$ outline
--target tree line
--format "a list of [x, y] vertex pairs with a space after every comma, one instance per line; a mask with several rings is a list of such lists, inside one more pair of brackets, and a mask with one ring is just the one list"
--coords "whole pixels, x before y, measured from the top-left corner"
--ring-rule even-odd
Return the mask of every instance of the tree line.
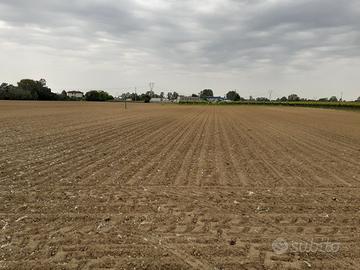
[[[251, 96], [247, 99], [243, 97], [242, 97], [235, 91], [228, 91], [226, 95], [225, 96], [227, 100], [234, 101], [245, 101], [268, 102], [272, 101], [281, 102], [289, 102], [306, 101], [310, 101], [315, 102], [313, 101], [324, 102], [337, 102], [342, 101], [342, 99], [338, 99], [336, 96], [332, 96], [329, 98], [326, 97], [315, 100], [315, 99], [302, 98], [300, 97], [296, 94], [292, 94], [288, 96], [284, 96], [280, 98], [275, 99], [271, 99], [266, 97], [257, 97], [255, 98]], [[214, 97], [213, 90], [209, 89], [204, 89], [204, 90], [200, 92], [199, 96], [200, 98], [205, 100], [209, 98]], [[359, 97], [354, 101], [356, 102], [360, 102], [360, 97]]]
[[147, 103], [153, 98], [167, 99], [171, 101], [175, 100], [178, 98], [179, 94], [176, 92], [168, 92], [165, 96], [165, 93], [164, 92], [160, 92], [160, 94], [158, 94], [153, 91], [147, 91], [147, 92], [140, 94], [135, 93], [131, 93], [127, 92], [128, 93], [123, 93], [120, 97], [121, 100], [128, 100], [130, 99], [132, 101], [141, 101]]
[[[288, 96], [284, 96], [280, 98], [272, 99], [265, 97], [260, 97], [254, 98], [251, 96], [247, 99], [242, 97], [235, 91], [230, 91], [226, 94], [226, 98], [227, 100], [236, 101], [246, 101], [267, 102], [273, 101], [280, 102], [296, 102], [301, 101], [322, 102], [339, 102], [343, 101], [342, 99], [338, 99], [336, 96], [332, 96], [328, 98], [327, 97], [316, 99], [301, 98], [296, 94], [292, 94]], [[356, 102], [360, 102], [360, 97], [359, 97], [354, 101]]]
[[[78, 98], [69, 97], [66, 91], [62, 91], [61, 94], [54, 93], [46, 84], [46, 79], [34, 80], [28, 79], [24, 79], [18, 82], [16, 86], [11, 84], [5, 83], [0, 83], [0, 100], [65, 100], [77, 100]], [[104, 91], [91, 90], [93, 91], [88, 91], [82, 99], [89, 101], [105, 101], [112, 100], [115, 98]]]
[[[0, 99], [5, 100], [69, 100], [76, 99], [68, 96], [66, 91], [62, 91], [62, 94], [53, 93], [50, 88], [46, 84], [46, 79], [41, 79], [39, 80], [23, 79], [15, 85], [4, 83], [0, 84]], [[245, 101], [268, 102], [272, 101], [281, 102], [313, 101], [322, 102], [336, 102], [341, 101], [336, 96], [321, 98], [317, 100], [312, 99], [300, 98], [297, 94], [293, 94], [272, 100], [266, 97], [260, 97], [254, 98], [251, 96], [247, 99], [241, 96], [235, 91], [228, 91], [225, 97], [227, 100], [234, 101]], [[171, 101], [176, 100], [180, 95], [176, 92], [169, 92], [165, 95], [163, 91], [159, 95], [153, 91], [148, 91], [141, 94], [127, 92], [120, 96], [120, 100], [128, 100], [148, 103], [153, 98], [167, 99]], [[114, 97], [105, 91], [99, 90], [92, 90], [87, 92], [82, 99], [89, 101], [105, 101], [114, 100]], [[204, 89], [198, 94], [192, 94], [191, 96], [199, 99], [206, 100], [214, 97], [214, 93], [212, 89]], [[360, 96], [355, 101], [360, 103]]]
[[50, 88], [46, 86], [46, 79], [41, 79], [38, 81], [28, 79], [24, 79], [17, 83], [17, 86], [5, 83], [0, 83], [0, 99], [7, 100], [59, 100], [61, 95], [52, 92]]
[[[59, 94], [52, 92], [50, 88], [46, 84], [46, 79], [35, 80], [27, 79], [23, 79], [15, 85], [4, 83], [0, 83], [0, 100], [71, 100], [101, 101], [107, 101], [114, 100], [114, 97], [107, 92], [102, 90], [93, 90], [86, 92], [84, 96], [80, 98], [70, 97], [65, 90]], [[130, 93], [122, 94], [120, 98], [124, 100], [126, 99], [130, 99], [133, 101], [141, 101], [147, 103], [153, 98], [165, 98], [164, 92], [157, 94], [152, 91], [148, 91], [142, 94]], [[170, 92], [165, 96], [170, 100], [176, 100], [179, 95], [177, 92]]]

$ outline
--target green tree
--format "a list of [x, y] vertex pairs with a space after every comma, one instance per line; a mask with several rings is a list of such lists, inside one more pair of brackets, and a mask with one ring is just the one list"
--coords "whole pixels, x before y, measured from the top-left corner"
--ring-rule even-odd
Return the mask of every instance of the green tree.
[[256, 98], [256, 101], [261, 102], [266, 102], [270, 101], [268, 98], [264, 97], [260, 97]]
[[137, 95], [137, 93], [132, 93], [131, 92], [130, 97], [132, 101], [137, 101], [141, 100], [140, 96]]
[[150, 90], [152, 91], [148, 91], [144, 94], [150, 96], [150, 98], [154, 98], [156, 94], [155, 95], [154, 91]]
[[202, 99], [206, 99], [210, 97], [213, 97], [214, 96], [213, 91], [212, 89], [205, 89], [201, 91], [200, 94], [200, 98]]
[[338, 100], [336, 96], [333, 96], [329, 98], [329, 101], [332, 102], [338, 102]]
[[59, 100], [68, 100], [69, 99], [66, 91], [64, 89], [59, 96]]
[[174, 91], [172, 94], [173, 100], [176, 100], [179, 96], [179, 94], [178, 93]]
[[6, 83], [2, 83], [0, 86], [0, 99], [5, 100], [29, 100], [33, 99], [33, 98], [30, 92], [17, 87]]
[[43, 79], [37, 81], [29, 79], [24, 79], [19, 82], [18, 83], [18, 88], [22, 89], [31, 93], [32, 99], [41, 100], [54, 100], [58, 99], [57, 95], [51, 92], [51, 89], [46, 86], [46, 81]]
[[287, 102], [287, 97], [286, 96], [282, 96], [284, 97], [280, 98], [280, 101], [283, 102]]
[[106, 101], [115, 99], [110, 95], [108, 93], [104, 91], [100, 91], [92, 90], [93, 91], [88, 91], [85, 95], [85, 100], [90, 101]]
[[240, 95], [235, 91], [230, 91], [226, 94], [226, 98], [229, 100], [234, 101], [239, 101], [240, 99]]
[[300, 101], [300, 97], [296, 94], [292, 94], [288, 96], [288, 101]]
[[145, 94], [144, 97], [144, 101], [145, 103], [149, 103], [151, 99], [151, 96], [147, 94]]
[[128, 92], [121, 94], [121, 99], [124, 100], [131, 98], [131, 94]]

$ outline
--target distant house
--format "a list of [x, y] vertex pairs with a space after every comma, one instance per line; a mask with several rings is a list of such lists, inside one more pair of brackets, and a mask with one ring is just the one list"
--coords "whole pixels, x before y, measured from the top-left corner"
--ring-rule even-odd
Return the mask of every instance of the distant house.
[[82, 98], [84, 97], [84, 93], [80, 91], [68, 91], [67, 94], [68, 97], [71, 98]]

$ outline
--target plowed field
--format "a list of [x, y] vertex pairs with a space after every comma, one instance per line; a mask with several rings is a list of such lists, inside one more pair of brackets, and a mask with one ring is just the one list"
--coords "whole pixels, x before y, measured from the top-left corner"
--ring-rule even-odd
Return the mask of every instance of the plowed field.
[[360, 112], [303, 108], [240, 106], [206, 106], [130, 104], [127, 110], [119, 103], [40, 102], [1, 102], [0, 103], [0, 269], [232, 269], [360, 269]]

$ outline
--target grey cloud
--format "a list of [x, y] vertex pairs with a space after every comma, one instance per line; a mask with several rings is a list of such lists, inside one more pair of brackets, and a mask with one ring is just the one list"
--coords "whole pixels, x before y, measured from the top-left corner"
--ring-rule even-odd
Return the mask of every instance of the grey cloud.
[[289, 25], [296, 29], [311, 29], [335, 27], [348, 26], [355, 26], [359, 24], [359, 12], [353, 8], [355, 1], [343, 0], [332, 1], [326, 0], [303, 0], [301, 1], [280, 1], [276, 4], [272, 5], [268, 8], [258, 13], [258, 18], [251, 21], [252, 28], [257, 29], [266, 29], [283, 25]]
[[0, 0], [0, 44], [12, 44], [35, 50], [37, 53], [87, 61], [91, 64], [128, 65], [134, 69], [149, 65], [155, 70], [166, 70], [169, 66], [180, 72], [203, 72], [216, 71], [247, 72], [260, 67], [271, 70], [280, 65], [295, 70], [314, 66], [325, 61], [360, 58], [360, 6], [357, 0], [251, 0], [238, 1], [234, 0], [186, 0], [180, 1], [146, 0], [71, 0]]

